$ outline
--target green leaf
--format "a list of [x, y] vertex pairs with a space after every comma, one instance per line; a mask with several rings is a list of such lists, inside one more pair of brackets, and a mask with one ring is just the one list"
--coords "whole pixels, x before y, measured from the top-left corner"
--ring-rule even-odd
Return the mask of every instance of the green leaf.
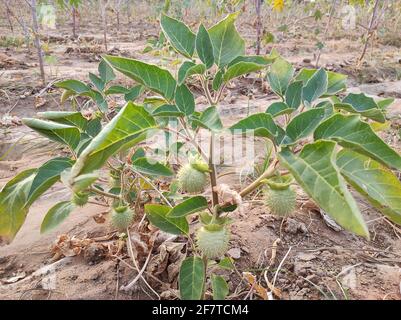
[[286, 136], [282, 142], [282, 144], [291, 144], [295, 143], [301, 139], [305, 138], [311, 134], [319, 125], [325, 117], [326, 112], [325, 108], [316, 108], [305, 111], [299, 114], [290, 121], [286, 128]]
[[202, 196], [196, 196], [188, 199], [187, 199], [178, 205], [171, 209], [167, 216], [173, 218], [177, 218], [184, 217], [191, 214], [201, 211], [207, 208], [208, 207], [208, 203], [206, 198]]
[[62, 81], [55, 83], [55, 85], [56, 87], [71, 91], [75, 93], [76, 94], [82, 94], [87, 93], [91, 91], [90, 87], [89, 87], [84, 83], [80, 81], [76, 80], [64, 80], [66, 81]]
[[276, 117], [285, 114], [290, 114], [296, 110], [294, 109], [289, 107], [286, 103], [282, 102], [274, 102], [267, 108], [266, 113], [270, 114], [272, 117]]
[[203, 297], [203, 293], [205, 281], [205, 266], [203, 260], [199, 257], [188, 257], [182, 262], [179, 275], [179, 282], [180, 296], [182, 300], [201, 300]]
[[82, 131], [86, 130], [88, 124], [88, 120], [79, 112], [61, 111], [49, 111], [45, 112], [42, 112], [38, 113], [38, 117], [42, 119], [48, 120], [59, 123], [71, 126], [74, 126], [78, 128]]
[[114, 68], [125, 75], [138, 82], [150, 89], [162, 95], [168, 100], [172, 100], [174, 96], [176, 86], [176, 82], [170, 72], [157, 66], [152, 64], [148, 64], [138, 60], [111, 56], [105, 56], [104, 59]]
[[366, 225], [354, 199], [348, 190], [345, 182], [339, 172], [339, 170], [335, 163], [335, 151], [336, 143], [332, 141], [317, 141], [313, 143], [305, 145], [299, 156], [294, 154], [287, 148], [283, 149], [279, 154], [279, 158], [282, 164], [287, 168], [309, 196], [340, 225], [346, 229], [363, 236], [369, 238], [368, 230]]
[[135, 160], [132, 164], [134, 170], [139, 172], [145, 175], [154, 176], [171, 176], [174, 174], [171, 169], [162, 164], [158, 162], [154, 163], [151, 163], [152, 160], [147, 159], [146, 157], [142, 157]]
[[383, 123], [386, 121], [384, 113], [382, 109], [378, 107], [378, 106], [373, 98], [369, 97], [362, 93], [360, 94], [355, 94], [351, 93], [343, 99], [342, 103], [338, 103], [334, 105], [335, 108], [345, 110], [351, 113], [358, 113], [363, 116], [381, 123]]
[[105, 87], [105, 84], [102, 79], [101, 79], [93, 73], [89, 72], [89, 78], [90, 80], [99, 91], [103, 91]]
[[200, 59], [206, 67], [208, 69], [209, 69], [213, 66], [214, 62], [213, 46], [210, 37], [209, 33], [203, 25], [204, 24], [200, 24], [196, 38], [196, 50], [198, 55]]
[[379, 163], [373, 160], [368, 157], [347, 149], [342, 149], [337, 156], [337, 164], [342, 174], [351, 185], [369, 200], [369, 202], [395, 223], [401, 225], [401, 184], [398, 178], [388, 169]]
[[145, 207], [145, 211], [150, 222], [155, 226], [161, 230], [168, 233], [177, 235], [184, 234], [189, 234], [189, 226], [187, 221], [185, 217], [179, 218], [172, 218], [167, 216], [171, 208], [167, 206], [163, 205], [151, 204], [147, 204]]
[[179, 86], [178, 85], [175, 94], [175, 101], [178, 108], [183, 113], [188, 116], [192, 114], [195, 110], [195, 102], [194, 97], [192, 93], [185, 84], [183, 84]]
[[241, 37], [236, 28], [234, 23], [240, 12], [230, 14], [225, 18], [209, 29], [209, 33], [211, 41], [213, 46], [214, 58], [214, 62], [221, 68], [228, 64], [235, 58], [239, 56], [244, 55], [245, 51], [245, 41]]
[[57, 158], [47, 162], [43, 166], [38, 169], [32, 169], [21, 172], [7, 183], [0, 192], [0, 236], [4, 237], [9, 240], [13, 239], [23, 224], [28, 213], [30, 205], [55, 183], [59, 178], [60, 173], [65, 170], [66, 167], [71, 166], [70, 160], [63, 158]]
[[217, 91], [221, 86], [223, 82], [224, 71], [220, 70], [219, 69], [216, 73], [212, 83], [212, 87], [214, 91]]
[[[331, 96], [336, 94], [346, 89], [346, 84], [347, 76], [339, 73], [337, 73], [330, 71], [326, 71], [328, 77], [328, 81], [327, 90], [324, 96]], [[303, 82], [305, 86], [306, 82], [318, 71], [315, 69], [309, 69], [303, 68], [298, 74], [295, 79]]]
[[60, 176], [62, 172], [69, 168], [73, 165], [73, 161], [68, 158], [63, 158], [61, 157], [52, 159], [43, 164], [40, 168], [37, 169], [37, 172], [33, 180], [27, 201], [27, 205], [30, 205], [55, 183], [60, 180]]
[[105, 84], [106, 84], [115, 79], [116, 77], [116, 76], [113, 70], [109, 65], [104, 59], [102, 59], [98, 67], [98, 70], [100, 77]]
[[302, 95], [303, 85], [302, 81], [295, 81], [289, 85], [285, 93], [285, 99], [286, 103], [290, 108], [297, 109], [300, 105], [302, 101]]
[[122, 94], [126, 94], [130, 92], [130, 90], [129, 89], [122, 86], [117, 85], [115, 86], [111, 86], [105, 91], [105, 95]]
[[258, 113], [260, 114], [255, 114], [241, 120], [237, 123], [230, 127], [230, 130], [235, 134], [239, 133], [243, 134], [249, 131], [253, 131], [254, 135], [257, 136], [266, 137], [270, 139], [274, 138], [277, 135], [278, 131], [277, 127], [271, 115], [264, 113]]
[[164, 34], [169, 41], [173, 48], [186, 57], [191, 58], [193, 55], [195, 48], [195, 34], [182, 22], [168, 16], [162, 13], [161, 18], [161, 27]]
[[63, 144], [68, 145], [71, 149], [75, 149], [78, 145], [80, 140], [80, 132], [77, 127], [38, 119], [24, 118], [22, 120], [24, 124], [32, 129], [37, 132], [53, 141]]
[[230, 67], [235, 64], [239, 62], [248, 62], [266, 66], [273, 63], [275, 59], [269, 56], [238, 56], [230, 62], [227, 66]]
[[185, 115], [181, 110], [180, 111], [176, 105], [169, 105], [165, 104], [158, 107], [154, 110], [152, 114], [153, 116], [166, 117], [181, 117]]
[[200, 119], [194, 119], [193, 122], [197, 125], [206, 129], [213, 131], [219, 131], [223, 129], [223, 126], [217, 109], [215, 106], [211, 106], [203, 111], [199, 118]]
[[401, 170], [401, 158], [399, 154], [390, 147], [376, 135], [368, 123], [362, 121], [358, 115], [349, 115], [335, 114], [324, 121], [323, 121], [315, 131], [314, 136], [315, 139], [328, 139], [336, 141], [342, 146], [366, 155], [382, 163], [391, 168]]
[[313, 102], [322, 96], [327, 92], [328, 84], [328, 77], [326, 71], [322, 68], [321, 68], [309, 79], [303, 88], [302, 96], [304, 104], [306, 102], [307, 105], [311, 105], [312, 103]]
[[390, 106], [393, 103], [395, 99], [393, 98], [386, 98], [388, 99], [384, 99], [377, 102], [378, 107], [383, 110], [387, 109], [389, 105]]
[[234, 64], [229, 67], [228, 68], [223, 77], [223, 81], [226, 83], [231, 80], [242, 75], [253, 72], [258, 71], [266, 67], [264, 66], [266, 65], [259, 64], [253, 63], [255, 62], [249, 62], [241, 61]]
[[80, 174], [87, 173], [100, 168], [107, 160], [111, 156], [122, 149], [130, 147], [145, 139], [150, 129], [156, 128], [157, 125], [154, 119], [143, 107], [135, 105], [130, 101], [120, 111], [103, 129], [91, 142], [85, 149], [78, 158], [73, 168], [72, 177], [77, 176]]
[[126, 102], [130, 101], [134, 101], [136, 99], [143, 93], [144, 89], [145, 88], [141, 85], [137, 85], [129, 89], [129, 92], [124, 95], [124, 98]]
[[42, 222], [40, 231], [42, 234], [48, 232], [53, 229], [55, 228], [63, 222], [69, 215], [75, 207], [70, 201], [64, 201], [66, 202], [61, 202], [52, 207], [48, 212]]
[[212, 274], [211, 279], [213, 294], [213, 300], [224, 300], [227, 296], [229, 293], [229, 288], [227, 283], [222, 276]]
[[218, 264], [219, 267], [224, 269], [227, 270], [234, 270], [235, 268], [232, 258], [228, 257], [224, 257], [226, 258], [221, 259], [219, 263]]
[[267, 75], [268, 80], [272, 90], [277, 94], [282, 97], [285, 93], [290, 82], [294, 74], [294, 69], [292, 64], [280, 57], [278, 57], [271, 66], [269, 71]]
[[185, 61], [181, 66], [178, 72], [178, 85], [180, 85], [184, 83], [187, 78], [193, 75], [198, 74], [204, 74], [206, 70], [206, 66], [202, 64], [196, 64], [190, 61]]

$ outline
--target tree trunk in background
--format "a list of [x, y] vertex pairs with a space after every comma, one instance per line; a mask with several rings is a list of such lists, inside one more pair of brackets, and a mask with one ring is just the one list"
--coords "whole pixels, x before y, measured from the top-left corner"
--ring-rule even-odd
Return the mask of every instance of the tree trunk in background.
[[39, 62], [41, 76], [44, 86], [46, 82], [45, 72], [44, 67], [43, 56], [40, 39], [39, 32], [37, 16], [36, 1], [37, 0], [31, 0], [31, 4], [32, 22], [32, 29], [34, 33], [35, 45], [37, 51]]
[[76, 29], [76, 12], [77, 10], [74, 5], [72, 9], [73, 25], [73, 37], [74, 39], [77, 38]]
[[256, 55], [260, 55], [261, 45], [261, 4], [261, 0], [255, 0], [255, 6], [257, 18], [256, 19], [256, 30], [257, 34], [256, 39]]
[[7, 1], [9, 0], [5, 0], [4, 2], [6, 7], [6, 13], [9, 26], [10, 29], [12, 33], [14, 33], [14, 29], [11, 19], [12, 14], [9, 7]]
[[378, 26], [378, 22], [376, 22], [377, 11], [378, 11], [379, 0], [376, 0], [373, 10], [369, 25], [366, 35], [366, 38], [364, 47], [361, 55], [358, 60], [358, 66], [361, 63], [366, 53], [369, 41], [372, 36], [374, 31]]
[[[337, 5], [337, 0], [333, 0], [333, 2], [330, 10], [329, 17], [323, 37], [324, 40], [323, 41], [327, 38], [327, 35], [329, 31], [331, 23], [335, 11], [336, 3]], [[322, 49], [320, 47], [317, 55], [315, 67], [317, 68], [319, 64]]]
[[107, 9], [109, 2], [108, 0], [104, 0], [103, 2], [102, 11], [102, 17], [103, 29], [104, 47], [106, 52], [108, 51], [107, 40]]

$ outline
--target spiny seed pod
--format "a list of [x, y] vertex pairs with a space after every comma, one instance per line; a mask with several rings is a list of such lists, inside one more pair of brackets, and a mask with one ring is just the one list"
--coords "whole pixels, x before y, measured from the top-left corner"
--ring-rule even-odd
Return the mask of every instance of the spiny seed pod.
[[118, 229], [118, 231], [122, 232], [126, 230], [130, 225], [131, 224], [134, 217], [134, 212], [127, 206], [119, 206], [121, 207], [114, 208], [111, 212], [111, 223], [114, 228]]
[[89, 199], [89, 193], [85, 192], [75, 192], [77, 193], [73, 193], [72, 200], [71, 198], [72, 203], [76, 205], [81, 207], [87, 204]]
[[207, 175], [203, 172], [198, 171], [189, 164], [185, 164], [179, 171], [177, 175], [180, 186], [183, 191], [190, 193], [198, 193], [203, 192], [207, 182]]
[[219, 258], [225, 254], [228, 249], [229, 239], [229, 232], [225, 226], [217, 225], [212, 224], [201, 227], [197, 232], [196, 237], [198, 247], [207, 258], [212, 259]]
[[290, 187], [283, 189], [275, 189], [271, 188], [267, 189], [265, 196], [266, 196], [266, 202], [267, 206], [272, 214], [278, 216], [282, 217], [286, 217], [293, 213], [295, 209], [296, 205], [296, 194], [292, 187], [288, 186]]

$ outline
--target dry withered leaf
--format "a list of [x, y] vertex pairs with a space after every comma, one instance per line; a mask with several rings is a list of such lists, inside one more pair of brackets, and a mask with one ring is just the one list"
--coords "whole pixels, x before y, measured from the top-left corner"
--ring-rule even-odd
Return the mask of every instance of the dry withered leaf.
[[268, 299], [268, 293], [266, 289], [262, 286], [257, 283], [256, 277], [252, 274], [248, 272], [243, 272], [243, 276], [254, 289], [256, 294], [263, 299], [266, 300]]

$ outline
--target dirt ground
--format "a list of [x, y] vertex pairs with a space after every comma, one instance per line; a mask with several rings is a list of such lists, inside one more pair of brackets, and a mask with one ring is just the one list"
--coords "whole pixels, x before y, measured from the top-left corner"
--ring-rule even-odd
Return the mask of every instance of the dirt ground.
[[[311, 201], [299, 190], [297, 212], [284, 222], [270, 215], [257, 196], [245, 200], [241, 211], [232, 213], [235, 223], [231, 227], [232, 234], [229, 255], [235, 260], [236, 270], [220, 272], [229, 282], [231, 299], [266, 299], [266, 288], [275, 285], [275, 299], [401, 299], [401, 229], [391, 224], [361, 199], [359, 204], [371, 231], [371, 242], [329, 225]], [[159, 299], [177, 298], [177, 278], [178, 266], [187, 249], [183, 238], [173, 237], [158, 247], [157, 243], [168, 236], [143, 224], [138, 228], [141, 212], [131, 234], [139, 265], [142, 266], [148, 256], [151, 260], [143, 275], [149, 286], [141, 278], [130, 289], [126, 286], [138, 275], [121, 241], [107, 223], [107, 209], [102, 198], [77, 210], [57, 229], [45, 235], [39, 235], [40, 224], [47, 211], [55, 202], [69, 199], [69, 195], [61, 184], [57, 184], [32, 206], [26, 222], [12, 244], [0, 246], [0, 299]], [[50, 85], [45, 88], [40, 84], [34, 48], [0, 47], [0, 156], [7, 154], [0, 160], [0, 186], [21, 170], [36, 166], [51, 158], [64, 152], [59, 146], [48, 142], [20, 124], [20, 118], [34, 116], [36, 112], [69, 108], [59, 104], [60, 92]], [[390, 110], [391, 126], [381, 133], [382, 137], [401, 152], [400, 132], [401, 122], [401, 82], [399, 78], [401, 53], [398, 47], [377, 43], [369, 52], [367, 62], [357, 69], [354, 62], [362, 46], [351, 38], [336, 39], [332, 37], [322, 55], [321, 64], [332, 70], [348, 74], [350, 91], [361, 91], [374, 96], [398, 98]], [[49, 50], [58, 60], [57, 64], [46, 68], [50, 83], [65, 78], [87, 79], [87, 74], [96, 70], [102, 52], [101, 33], [94, 27], [83, 29], [79, 40], [68, 39], [69, 29], [57, 30], [57, 34], [49, 34]], [[273, 98], [271, 92], [260, 84], [260, 79], [251, 77], [237, 81], [227, 92], [227, 98], [220, 108], [223, 122], [228, 124], [247, 112], [249, 106], [251, 112], [265, 110]], [[142, 53], [149, 36], [159, 34], [156, 26], [139, 23], [126, 30], [109, 35], [109, 53], [168, 64], [159, 57]], [[304, 39], [295, 37], [276, 45], [279, 52], [299, 68], [312, 65], [315, 44]], [[221, 178], [222, 183], [229, 181], [239, 188], [239, 178], [234, 176]], [[246, 38], [250, 27], [242, 26]], [[251, 286], [253, 276], [259, 285]], [[120, 78], [120, 83], [128, 83], [126, 79]], [[202, 104], [202, 96], [196, 99]], [[270, 45], [263, 50], [270, 51]]]

